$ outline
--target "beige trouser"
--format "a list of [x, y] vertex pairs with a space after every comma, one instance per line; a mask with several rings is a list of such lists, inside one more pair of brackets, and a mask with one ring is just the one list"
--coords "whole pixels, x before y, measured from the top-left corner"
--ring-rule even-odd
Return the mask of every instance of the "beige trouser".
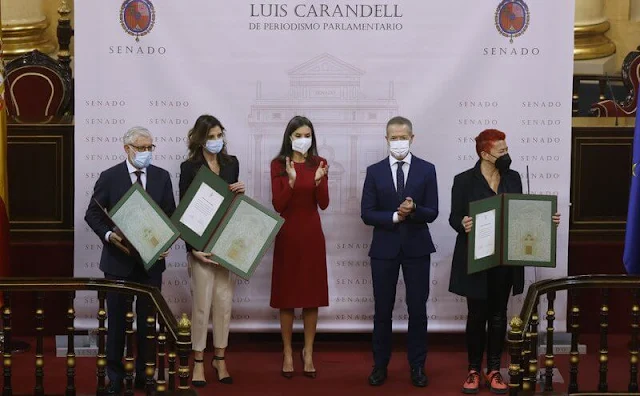
[[190, 254], [187, 254], [191, 283], [192, 305], [192, 350], [201, 352], [205, 350], [208, 330], [209, 315], [213, 323], [213, 342], [214, 348], [226, 348], [228, 343], [229, 326], [230, 322], [235, 281], [235, 276], [224, 267], [201, 263]]

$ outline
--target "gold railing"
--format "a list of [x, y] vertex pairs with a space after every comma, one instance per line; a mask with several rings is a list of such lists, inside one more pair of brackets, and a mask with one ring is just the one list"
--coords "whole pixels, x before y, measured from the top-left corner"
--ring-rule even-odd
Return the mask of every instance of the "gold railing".
[[[194, 394], [189, 387], [189, 366], [188, 361], [191, 350], [190, 322], [184, 313], [179, 322], [173, 315], [167, 303], [158, 289], [150, 286], [129, 282], [87, 278], [13, 278], [0, 280], [0, 289], [3, 293], [4, 305], [2, 310], [3, 344], [3, 374], [4, 380], [2, 395], [9, 396], [13, 394], [12, 381], [12, 356], [11, 351], [12, 335], [12, 295], [17, 292], [32, 292], [36, 294], [35, 320], [36, 324], [35, 375], [36, 379], [33, 394], [44, 395], [45, 358], [43, 349], [45, 320], [44, 303], [45, 293], [67, 293], [67, 342], [66, 369], [67, 383], [65, 395], [76, 395], [75, 377], [76, 357], [74, 344], [75, 326], [75, 312], [74, 303], [76, 291], [97, 291], [99, 304], [97, 313], [98, 325], [98, 352], [96, 362], [96, 394], [104, 393], [106, 386], [106, 342], [108, 310], [106, 303], [106, 292], [127, 294], [126, 334], [125, 339], [126, 348], [125, 361], [125, 395], [133, 395], [133, 374], [135, 363], [132, 349], [134, 333], [133, 297], [147, 297], [151, 303], [151, 314], [146, 318], [138, 318], [138, 326], [146, 326], [148, 331], [147, 339], [149, 354], [144, 357], [146, 365], [146, 394]], [[164, 373], [168, 367], [168, 376]]]
[[[557, 291], [570, 290], [569, 313], [566, 329], [571, 335], [568, 388], [557, 394], [584, 395], [639, 395], [638, 376], [639, 346], [638, 340], [640, 324], [640, 277], [621, 275], [585, 275], [540, 281], [530, 286], [520, 314], [511, 320], [508, 335], [509, 349], [511, 360], [509, 367], [509, 395], [535, 394], [538, 381], [538, 328], [540, 321], [538, 310], [541, 297], [545, 294], [547, 299], [546, 318], [546, 350], [544, 356], [544, 372], [541, 387], [542, 394], [559, 391], [554, 389], [553, 378], [553, 370], [555, 366], [554, 345], [554, 322], [556, 314], [555, 300]], [[629, 380], [626, 391], [616, 392], [610, 391], [607, 377], [609, 357], [608, 349], [609, 301], [611, 289], [629, 289], [632, 300], [632, 308], [628, 314], [631, 322], [629, 349]], [[578, 349], [581, 311], [578, 302], [578, 294], [581, 289], [600, 289], [601, 299], [599, 314], [600, 341], [598, 350], [599, 379], [596, 391], [583, 391], [579, 385], [579, 369], [580, 357]]]

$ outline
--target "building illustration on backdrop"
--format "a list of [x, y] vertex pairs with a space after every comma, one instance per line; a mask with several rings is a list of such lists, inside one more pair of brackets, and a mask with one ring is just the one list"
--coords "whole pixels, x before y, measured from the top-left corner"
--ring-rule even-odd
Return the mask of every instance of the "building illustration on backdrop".
[[254, 197], [264, 203], [270, 203], [271, 198], [270, 183], [270, 162], [279, 151], [286, 123], [295, 115], [304, 115], [313, 122], [316, 134], [318, 151], [329, 162], [329, 192], [331, 201], [327, 213], [359, 214], [361, 190], [368, 165], [378, 161], [386, 155], [386, 145], [383, 138], [387, 120], [398, 114], [398, 106], [395, 97], [393, 82], [388, 82], [388, 91], [385, 98], [369, 98], [361, 85], [361, 78], [365, 75], [364, 71], [329, 54], [325, 53], [299, 65], [288, 71], [289, 85], [279, 97], [265, 97], [262, 93], [262, 81], [257, 82], [255, 99], [251, 107], [248, 119], [250, 131], [250, 165], [248, 187]]

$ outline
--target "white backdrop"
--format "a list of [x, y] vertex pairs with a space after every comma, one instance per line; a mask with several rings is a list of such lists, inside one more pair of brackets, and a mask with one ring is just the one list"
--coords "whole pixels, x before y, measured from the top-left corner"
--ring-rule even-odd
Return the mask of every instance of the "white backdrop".
[[[82, 220], [98, 173], [125, 159], [121, 137], [130, 126], [143, 125], [156, 136], [153, 163], [170, 171], [177, 200], [179, 164], [186, 158], [186, 134], [199, 114], [215, 114], [227, 129], [228, 151], [238, 156], [248, 195], [271, 207], [269, 164], [278, 151], [287, 121], [296, 113], [310, 117], [316, 129], [319, 151], [330, 163], [330, 207], [321, 215], [327, 242], [330, 306], [320, 310], [320, 331], [369, 331], [372, 327], [373, 303], [368, 251], [372, 230], [360, 221], [359, 205], [366, 166], [386, 157], [385, 122], [398, 113], [412, 119], [416, 136], [411, 152], [437, 165], [440, 215], [430, 229], [438, 250], [432, 257], [429, 327], [431, 331], [462, 331], [465, 323], [466, 303], [447, 291], [455, 234], [448, 224], [452, 176], [475, 165], [474, 136], [487, 127], [506, 131], [514, 169], [521, 172], [526, 189], [525, 168], [529, 166], [532, 193], [557, 194], [564, 221], [559, 230], [557, 269], [527, 270], [527, 282], [567, 274], [568, 214], [570, 177], [571, 78], [573, 61], [573, 1], [526, 0], [530, 17], [526, 31], [514, 38], [500, 34], [496, 20], [500, 0], [457, 0], [455, 8], [447, 2], [396, 0], [381, 6], [365, 0], [358, 5], [342, 0], [325, 2], [326, 8], [309, 1], [280, 1], [278, 7], [244, 0], [130, 0], [122, 1], [84, 0], [76, 4], [75, 276], [102, 277], [98, 267], [102, 243]], [[237, 280], [231, 330], [262, 331], [278, 329], [277, 311], [269, 307], [272, 254], [270, 250], [250, 281]], [[190, 297], [184, 243], [178, 241], [171, 251], [162, 291], [176, 315], [190, 312]], [[145, 6], [154, 7], [154, 25], [139, 41], [123, 29], [127, 25], [118, 20], [123, 4], [143, 11], [140, 24], [144, 26]], [[76, 305], [81, 327], [92, 325], [98, 308], [95, 294], [78, 295]], [[406, 330], [407, 313], [400, 280], [393, 328]], [[518, 311], [523, 295], [511, 299], [510, 316]], [[565, 327], [565, 311], [557, 308], [558, 326]], [[557, 307], [564, 307], [567, 298], [561, 295]]]

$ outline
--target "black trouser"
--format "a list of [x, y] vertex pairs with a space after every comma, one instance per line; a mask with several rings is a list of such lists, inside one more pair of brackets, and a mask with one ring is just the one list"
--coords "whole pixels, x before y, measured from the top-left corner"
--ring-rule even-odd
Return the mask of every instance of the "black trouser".
[[[127, 304], [127, 300], [134, 297], [123, 293], [107, 293], [107, 309], [108, 317], [107, 340], [107, 374], [111, 382], [116, 383], [123, 381], [125, 374], [124, 366], [122, 361], [125, 347], [125, 339]], [[136, 340], [137, 346], [137, 356], [135, 360], [136, 377], [145, 378], [145, 365], [147, 357], [147, 330], [146, 319], [151, 311], [151, 301], [147, 298], [137, 298], [135, 307], [137, 322]], [[120, 277], [105, 273], [105, 279], [131, 281], [161, 288], [162, 276], [160, 271], [149, 276], [141, 266], [136, 268], [128, 277]]]
[[407, 341], [407, 357], [411, 368], [424, 368], [427, 352], [427, 323], [426, 304], [429, 293], [430, 255], [416, 258], [406, 258], [401, 255], [397, 259], [385, 260], [371, 258], [371, 265], [375, 305], [373, 340], [373, 348], [374, 366], [382, 368], [387, 366], [391, 357], [392, 343], [392, 315], [396, 294], [396, 289], [400, 268], [402, 268], [406, 292], [406, 301], [409, 317]]
[[512, 287], [513, 273], [509, 267], [497, 267], [487, 271], [488, 292], [487, 299], [479, 299], [467, 298], [468, 314], [466, 330], [469, 370], [481, 371], [482, 360], [485, 349], [487, 353], [487, 371], [500, 370], [501, 364], [501, 357], [505, 340], [507, 321], [507, 306]]

